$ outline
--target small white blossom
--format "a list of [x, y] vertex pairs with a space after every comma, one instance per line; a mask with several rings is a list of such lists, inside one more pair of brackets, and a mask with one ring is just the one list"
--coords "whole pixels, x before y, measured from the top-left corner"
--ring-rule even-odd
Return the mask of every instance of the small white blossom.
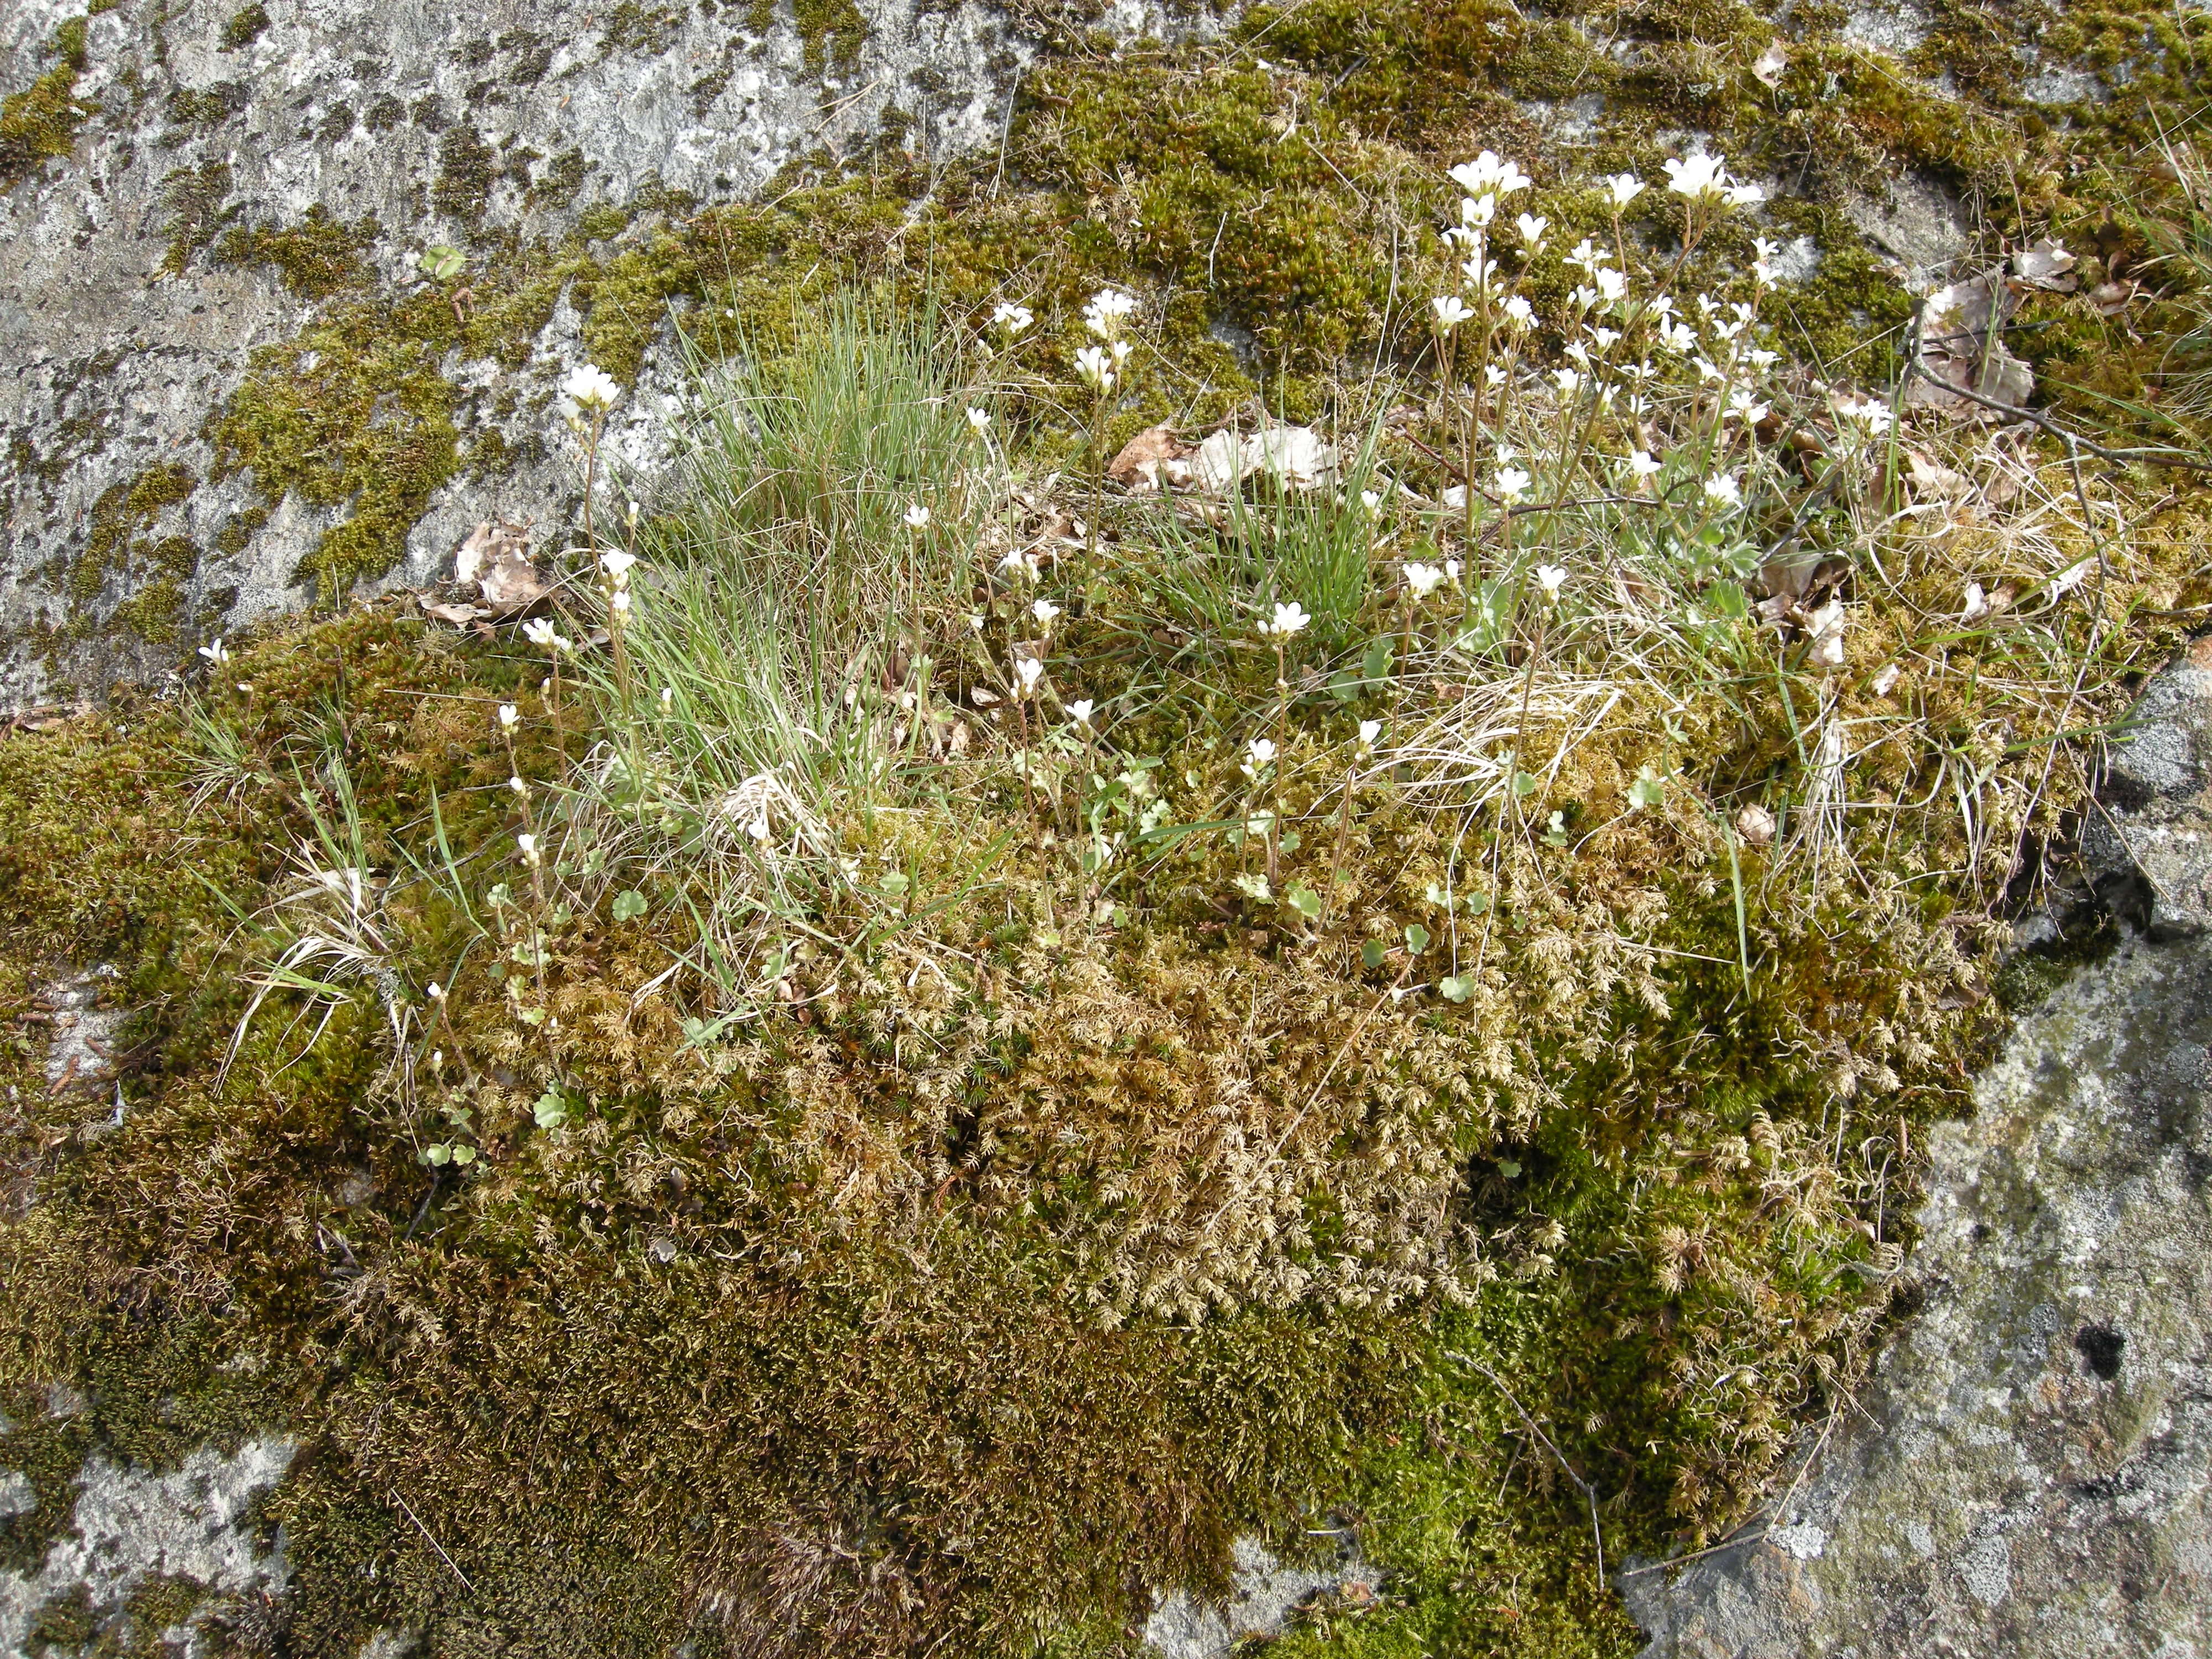
[[1360, 722], [1358, 729], [1358, 742], [1363, 750], [1371, 749], [1379, 737], [1382, 728], [1382, 722], [1376, 720], [1367, 720]]
[[627, 586], [629, 570], [638, 562], [636, 556], [622, 550], [612, 550], [601, 554], [600, 567], [617, 589]]
[[918, 532], [924, 529], [931, 523], [933, 514], [930, 508], [925, 504], [915, 502], [905, 510], [904, 523], [909, 530]]
[[520, 710], [514, 703], [502, 703], [498, 707], [497, 714], [498, 720], [503, 732], [513, 732], [520, 723]]
[[1110, 390], [1115, 379], [1108, 355], [1097, 347], [1087, 346], [1079, 349], [1075, 356], [1075, 365], [1080, 379], [1102, 392]]
[[1524, 296], [1515, 295], [1506, 301], [1503, 308], [1504, 316], [1508, 322], [1516, 328], [1524, 329], [1533, 324], [1534, 313], [1532, 306]]
[[540, 856], [538, 837], [531, 832], [522, 832], [517, 836], [517, 844], [521, 855], [526, 863], [534, 866], [539, 862]]
[[1479, 230], [1486, 228], [1492, 222], [1498, 210], [1498, 198], [1493, 193], [1485, 193], [1463, 198], [1461, 204], [1461, 216], [1463, 222]]
[[1617, 210], [1625, 208], [1647, 188], [1643, 181], [1632, 173], [1624, 173], [1606, 179], [1613, 207]]
[[580, 410], [605, 410], [620, 396], [621, 388], [618, 383], [595, 365], [586, 362], [572, 371], [562, 382], [561, 390], [573, 405]]
[[1474, 311], [1455, 295], [1433, 297], [1431, 305], [1438, 331], [1448, 332], [1474, 315]]
[[1639, 479], [1653, 477], [1662, 470], [1663, 464], [1648, 452], [1639, 449], [1632, 452], [1626, 459], [1626, 463], [1632, 475]]
[[1255, 771], [1271, 763], [1276, 758], [1277, 750], [1273, 741], [1263, 737], [1252, 739], [1248, 744], [1248, 755], [1247, 769]]
[[519, 795], [527, 797], [530, 793], [528, 786], [520, 775], [511, 775], [509, 781], [510, 791]]
[[627, 587], [616, 589], [609, 597], [610, 616], [617, 621], [628, 617], [632, 609], [632, 597]]
[[1018, 337], [1027, 331], [1034, 323], [1034, 314], [1027, 307], [1002, 301], [994, 307], [992, 322], [1011, 338]]
[[1417, 599], [1425, 599], [1443, 582], [1445, 574], [1439, 568], [1422, 562], [1407, 561], [1402, 567], [1405, 580]]
[[1060, 608], [1044, 598], [1040, 597], [1033, 602], [1030, 611], [1035, 620], [1042, 626], [1048, 628], [1054, 618], [1060, 614]]
[[1548, 225], [1547, 218], [1523, 212], [1518, 216], [1516, 223], [1525, 248], [1532, 254], [1540, 250]]
[[1539, 586], [1547, 598], [1556, 598], [1567, 579], [1568, 572], [1564, 567], [1548, 564], [1539, 564], [1534, 573]]
[[966, 418], [972, 429], [978, 434], [983, 433], [990, 423], [991, 416], [988, 411], [979, 407], [970, 406], [966, 412]]
[[1716, 473], [1704, 481], [1703, 492], [1709, 501], [1722, 507], [1735, 507], [1741, 502], [1741, 489], [1735, 478], [1725, 473]]
[[206, 659], [211, 666], [221, 666], [232, 660], [232, 654], [224, 645], [222, 638], [218, 636], [209, 643], [198, 648], [198, 654]]
[[1085, 307], [1083, 315], [1085, 326], [1102, 339], [1111, 342], [1119, 338], [1127, 319], [1137, 308], [1137, 301], [1125, 292], [1109, 287], [1097, 292]]
[[1668, 176], [1668, 190], [1693, 200], [1720, 201], [1725, 198], [1728, 188], [1723, 157], [1709, 154], [1702, 149], [1680, 161], [1668, 159], [1662, 164]]
[[1495, 476], [1494, 484], [1497, 494], [1509, 506], [1517, 501], [1527, 494], [1533, 482], [1528, 473], [1518, 468], [1506, 467], [1499, 470]]
[[1298, 602], [1293, 601], [1286, 605], [1279, 603], [1273, 605], [1272, 619], [1259, 625], [1261, 634], [1285, 637], [1297, 634], [1308, 626], [1311, 619]]
[[1066, 705], [1066, 712], [1078, 723], [1088, 726], [1095, 709], [1093, 700], [1081, 699]]

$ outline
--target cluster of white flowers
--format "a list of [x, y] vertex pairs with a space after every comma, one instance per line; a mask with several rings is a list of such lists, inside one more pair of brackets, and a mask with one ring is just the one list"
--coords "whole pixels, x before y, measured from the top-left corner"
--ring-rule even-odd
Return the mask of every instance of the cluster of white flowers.
[[1104, 343], [1103, 346], [1086, 346], [1078, 350], [1075, 360], [1078, 374], [1101, 395], [1114, 389], [1132, 349], [1124, 334], [1127, 320], [1137, 310], [1137, 301], [1126, 292], [1109, 287], [1100, 289], [1086, 305], [1082, 315], [1086, 329]]
[[1018, 303], [1000, 302], [994, 309], [992, 324], [1010, 340], [1018, 337], [1033, 325], [1035, 319], [1033, 311]]

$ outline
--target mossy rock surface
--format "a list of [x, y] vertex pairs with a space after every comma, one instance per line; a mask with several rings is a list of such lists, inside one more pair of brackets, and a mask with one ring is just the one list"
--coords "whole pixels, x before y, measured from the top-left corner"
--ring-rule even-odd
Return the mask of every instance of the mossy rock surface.
[[[1005, 428], [1030, 479], [1079, 475], [1156, 422], [1341, 416], [1362, 385], [1428, 374], [1450, 165], [1495, 146], [1530, 167], [1552, 240], [1524, 279], [1547, 316], [1569, 302], [1575, 241], [1614, 235], [1663, 266], [1680, 222], [1660, 189], [1615, 218], [1601, 179], [1722, 147], [1771, 199], [1697, 243], [1686, 283], [1744, 283], [1762, 234], [1787, 251], [1771, 319], [1808, 378], [1888, 388], [1926, 264], [2055, 234], [2081, 257], [2078, 294], [2029, 295], [2014, 335], [2052, 408], [2118, 446], [2190, 437], [2191, 268], [2154, 288], [2152, 261], [2204, 240], [2185, 189], [2137, 166], [2169, 107], [2191, 104], [2205, 25], [2171, 10], [1765, 17], [1744, 6], [1332, 5], [1152, 20], [1174, 44], [1108, 39], [1091, 13], [629, 6], [404, 38], [356, 11], [276, 6], [185, 19], [125, 0], [71, 22], [10, 25], [0, 184], [38, 264], [4, 466], [9, 701], [112, 692], [104, 708], [0, 736], [0, 1073], [7, 1091], [0, 1460], [6, 1569], [25, 1583], [64, 1546], [77, 1476], [185, 1485], [248, 1458], [227, 1566], [122, 1573], [26, 1608], [31, 1650], [131, 1652], [174, 1625], [219, 1651], [1127, 1654], [1168, 1593], [1213, 1605], [1265, 1548], [1320, 1583], [1352, 1537], [1366, 1568], [1303, 1609], [1284, 1652], [1626, 1655], [1641, 1640], [1598, 1565], [1703, 1547], [1787, 1479], [1785, 1453], [1856, 1388], [1899, 1318], [1899, 1208], [2005, 1026], [1997, 976], [2024, 869], [2063, 857], [2087, 798], [2081, 750], [2205, 604], [2202, 495], [2139, 464], [2098, 477], [2125, 544], [2051, 509], [1951, 513], [1942, 478], [2003, 460], [1929, 425], [1866, 486], [1907, 555], [1857, 593], [1851, 673], [1735, 611], [1693, 616], [1583, 730], [1533, 688], [1544, 635], [1498, 645], [1492, 691], [1553, 754], [1485, 830], [1396, 798], [1352, 809], [1359, 717], [1451, 707], [1453, 684], [1293, 678], [1265, 645], [1204, 655], [1153, 568], [1103, 562], [1061, 595], [1062, 700], [1194, 679], [1121, 728], [1122, 804], [1170, 794], [1189, 830], [1103, 908], [1037, 819], [1031, 769], [835, 825], [856, 866], [743, 1008], [714, 1005], [691, 875], [647, 860], [626, 882], [514, 860], [560, 791], [602, 777], [634, 688], [564, 682], [521, 640], [426, 623], [411, 599], [479, 520], [526, 524], [544, 567], [581, 578], [581, 466], [555, 383], [587, 357], [622, 385], [599, 457], [656, 528], [684, 504], [661, 447], [689, 367], [775, 362], [853, 292], [981, 334], [1001, 301], [1033, 310]], [[270, 974], [283, 906], [353, 868], [404, 945], [331, 995]], [[1894, 731], [1851, 775], [1892, 828], [1769, 846], [1741, 811], [1825, 811], [1819, 728]], [[1109, 280], [1139, 295], [1151, 352], [1114, 400], [1067, 415], [1083, 301]], [[2070, 678], [1997, 623], [1953, 625], [1966, 569], [2033, 592], [2088, 561], [2033, 623]], [[54, 989], [94, 969], [120, 1025], [100, 1065], [54, 1074]], [[1416, 630], [1365, 586], [1316, 631], [1372, 629], [1384, 679]], [[1266, 708], [1303, 842], [1251, 826]], [[975, 638], [1009, 649], [1024, 607], [983, 586]], [[1452, 462], [1430, 445], [1405, 476], [1440, 493]], [[2063, 507], [2063, 455], [2027, 471]]]

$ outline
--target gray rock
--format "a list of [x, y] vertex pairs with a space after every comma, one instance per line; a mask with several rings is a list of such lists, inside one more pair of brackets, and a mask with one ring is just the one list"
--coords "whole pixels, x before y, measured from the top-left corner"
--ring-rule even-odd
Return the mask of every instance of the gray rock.
[[1862, 234], [1895, 259], [1902, 283], [1909, 292], [1923, 295], [1940, 286], [1970, 246], [1962, 209], [1956, 197], [1941, 183], [1922, 173], [1906, 173], [1888, 182], [1883, 199], [1859, 198], [1847, 204], [1847, 214]]
[[2110, 1653], [2177, 1656], [2212, 1652], [2212, 940], [2136, 939], [2069, 982], [2020, 1025], [2002, 1057], [1977, 1084], [1975, 1117], [1936, 1131], [1921, 1241], [1904, 1268], [1925, 1291], [1926, 1304], [1883, 1358], [1865, 1397], [1836, 1418], [1796, 1496], [1726, 1549], [1676, 1571], [1632, 1565], [1620, 1582], [1651, 1640], [1644, 1659], [1781, 1659], [1781, 1656], [2055, 1659]]
[[35, 1571], [0, 1571], [0, 1655], [21, 1655], [41, 1607], [82, 1593], [94, 1616], [118, 1612], [141, 1582], [155, 1576], [185, 1578], [211, 1592], [281, 1591], [289, 1577], [281, 1545], [265, 1553], [240, 1522], [253, 1497], [280, 1481], [295, 1454], [290, 1440], [274, 1437], [252, 1440], [228, 1457], [207, 1446], [196, 1450], [174, 1471], [157, 1475], [90, 1458], [81, 1473], [72, 1528], [56, 1541]]
[[1234, 1540], [1232, 1595], [1225, 1604], [1206, 1603], [1180, 1590], [1165, 1596], [1150, 1614], [1144, 1630], [1144, 1642], [1165, 1659], [1224, 1659], [1243, 1641], [1280, 1636], [1297, 1611], [1322, 1599], [1341, 1597], [1358, 1603], [1372, 1600], [1378, 1575], [1361, 1558], [1348, 1534], [1340, 1540], [1337, 1559], [1322, 1569], [1286, 1566], [1255, 1537]]
[[[915, 154], [938, 160], [998, 141], [1012, 77], [1032, 52], [1002, 18], [969, 0], [859, 0], [866, 40], [809, 43], [784, 4], [763, 32], [743, 3], [617, 7], [580, 0], [496, 0], [463, 8], [420, 1], [288, 0], [252, 40], [225, 40], [234, 6], [125, 1], [88, 19], [75, 153], [42, 163], [0, 195], [0, 710], [123, 676], [157, 678], [204, 636], [303, 603], [298, 562], [348, 510], [260, 500], [248, 477], [216, 480], [204, 423], [244, 382], [254, 349], [295, 337], [316, 310], [264, 265], [216, 266], [204, 246], [227, 226], [298, 227], [313, 209], [377, 231], [362, 257], [389, 292], [418, 280], [414, 260], [428, 245], [470, 245], [471, 223], [440, 181], [462, 139], [492, 177], [481, 200], [481, 237], [557, 243], [592, 204], [745, 198], [798, 156], [860, 147], [896, 108]], [[416, 524], [390, 584], [443, 575], [456, 542], [479, 519], [536, 520], [542, 548], [572, 511], [580, 473], [550, 396], [559, 373], [580, 356], [580, 318], [564, 301], [520, 366], [449, 361], [439, 371], [461, 392], [464, 433], [498, 432], [518, 463], [488, 477], [456, 476]], [[18, 0], [0, 9], [0, 94], [21, 91], [56, 65], [47, 44], [84, 0]], [[664, 342], [618, 414], [613, 447], [628, 463], [650, 465], [649, 427], [679, 379], [675, 350]], [[156, 580], [159, 546], [175, 568], [177, 635], [116, 626], [117, 611]], [[140, 557], [86, 558], [96, 516], [141, 548]], [[1127, 0], [1115, 14], [1133, 33], [1164, 27], [1157, 9]], [[190, 489], [130, 495], [135, 481], [178, 468]], [[270, 515], [240, 541], [241, 514], [259, 504]]]
[[2212, 640], [2205, 640], [2149, 681], [2128, 718], [2129, 735], [2111, 746], [2097, 805], [2082, 825], [2082, 852], [2087, 872], [2108, 902], [2158, 938], [2198, 934], [2212, 925]]

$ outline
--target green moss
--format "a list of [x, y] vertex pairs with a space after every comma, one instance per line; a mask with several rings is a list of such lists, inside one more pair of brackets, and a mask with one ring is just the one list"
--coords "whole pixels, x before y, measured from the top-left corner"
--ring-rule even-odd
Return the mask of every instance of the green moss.
[[283, 273], [287, 288], [307, 299], [321, 299], [364, 283], [369, 276], [359, 256], [375, 243], [380, 229], [374, 217], [347, 226], [316, 203], [299, 225], [280, 228], [266, 225], [232, 228], [216, 245], [215, 258], [220, 264], [274, 264]]
[[[452, 313], [433, 295], [398, 311], [374, 301], [346, 307], [313, 323], [296, 339], [256, 351], [248, 380], [210, 426], [219, 477], [247, 471], [270, 502], [295, 493], [306, 504], [348, 513], [302, 562], [292, 578], [327, 599], [343, 594], [357, 579], [385, 570], [400, 556], [408, 532], [437, 489], [457, 470], [456, 393], [437, 370]], [[419, 327], [424, 307], [447, 313], [428, 331]]]
[[60, 61], [25, 89], [0, 99], [0, 191], [12, 187], [48, 160], [72, 154], [77, 130], [100, 106], [76, 94], [76, 85], [86, 65], [86, 20], [81, 17], [61, 23], [47, 43], [46, 51]]
[[225, 23], [220, 35], [222, 51], [238, 51], [252, 44], [269, 27], [271, 21], [267, 8], [255, 1], [234, 14]]
[[169, 214], [166, 228], [170, 237], [161, 270], [167, 276], [184, 276], [194, 254], [212, 244], [222, 228], [235, 217], [238, 209], [223, 206], [232, 190], [232, 173], [227, 162], [210, 159], [193, 167], [173, 169], [163, 179], [160, 195]]
[[465, 124], [447, 128], [441, 135], [439, 149], [439, 172], [431, 195], [432, 204], [437, 211], [471, 224], [479, 222], [489, 205], [490, 192], [500, 174], [497, 155], [473, 128]]

